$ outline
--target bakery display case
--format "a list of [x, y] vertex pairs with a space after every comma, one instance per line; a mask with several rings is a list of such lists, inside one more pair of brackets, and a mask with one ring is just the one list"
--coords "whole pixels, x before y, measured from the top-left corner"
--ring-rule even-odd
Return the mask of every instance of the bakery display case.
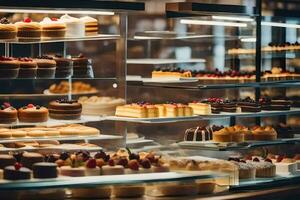
[[[128, 36], [128, 94], [127, 103], [133, 103], [125, 107], [114, 119], [127, 122], [127, 133], [137, 133], [140, 138], [148, 139], [148, 143], [136, 145], [136, 149], [158, 149], [170, 155], [188, 157], [195, 160], [199, 156], [228, 160], [238, 167], [239, 181], [230, 187], [232, 191], [265, 188], [299, 183], [298, 154], [299, 150], [298, 125], [300, 111], [297, 105], [299, 84], [297, 63], [298, 33], [297, 26], [299, 22], [295, 13], [299, 5], [295, 1], [288, 5], [288, 2], [274, 1], [269, 5], [269, 1], [232, 1], [225, 3], [218, 1], [208, 2], [204, 1], [168, 2], [166, 6], [167, 25], [164, 31], [148, 30], [140, 31]], [[289, 10], [295, 14], [289, 17]], [[138, 112], [131, 115], [131, 110]], [[197, 169], [201, 171], [200, 164]]]

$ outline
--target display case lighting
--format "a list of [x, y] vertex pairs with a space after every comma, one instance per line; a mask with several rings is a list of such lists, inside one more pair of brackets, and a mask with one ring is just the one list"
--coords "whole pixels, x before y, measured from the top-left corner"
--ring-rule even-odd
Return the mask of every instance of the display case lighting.
[[240, 39], [242, 43], [243, 42], [254, 42], [252, 43], [256, 42], [256, 38], [254, 37], [251, 37], [247, 38], [242, 38]]
[[254, 20], [254, 19], [247, 17], [241, 17], [225, 16], [212, 16], [212, 19], [217, 20], [222, 20], [233, 21], [248, 22], [253, 22]]
[[180, 20], [180, 23], [185, 24], [198, 25], [202, 25], [219, 26], [223, 26], [240, 27], [247, 27], [247, 24], [245, 23], [231, 22], [217, 21], [201, 20], [184, 19]]
[[116, 14], [114, 12], [106, 11], [85, 10], [56, 10], [38, 9], [5, 9], [1, 8], [0, 11], [0, 12], [5, 13], [25, 13], [40, 14], [44, 14], [48, 13], [55, 14], [78, 14], [95, 15], [112, 15]]
[[300, 25], [296, 24], [283, 23], [275, 22], [268, 22], [265, 21], [261, 22], [261, 25], [266, 26], [278, 27], [289, 28], [298, 28], [296, 29], [300, 28]]

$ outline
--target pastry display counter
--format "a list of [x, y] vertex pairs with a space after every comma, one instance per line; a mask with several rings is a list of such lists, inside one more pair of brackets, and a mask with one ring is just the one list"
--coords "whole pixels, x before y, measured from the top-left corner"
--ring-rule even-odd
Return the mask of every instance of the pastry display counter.
[[[260, 36], [265, 37], [261, 30], [265, 18], [261, 18], [262, 12], [259, 5], [190, 2], [166, 3], [166, 31], [146, 30], [129, 30], [139, 19], [132, 20], [132, 16], [144, 14], [144, 4], [132, 1], [92, 1], [74, 0], [71, 5], [68, 1], [0, 1], [1, 8], [0, 31], [1, 54], [0, 59], [0, 82], [7, 86], [0, 89], [0, 193], [7, 199], [61, 199], [138, 198], [149, 199], [174, 197], [189, 198], [222, 198], [237, 191], [277, 186], [281, 184], [299, 183], [299, 130], [297, 126], [300, 111], [298, 97], [288, 96], [288, 89], [297, 90], [299, 81], [298, 71], [284, 64], [282, 59], [292, 59], [297, 56], [298, 45], [297, 38], [290, 41], [265, 41]], [[266, 53], [272, 62], [263, 58]], [[289, 120], [296, 122], [290, 126]], [[247, 56], [246, 62], [241, 56]]]

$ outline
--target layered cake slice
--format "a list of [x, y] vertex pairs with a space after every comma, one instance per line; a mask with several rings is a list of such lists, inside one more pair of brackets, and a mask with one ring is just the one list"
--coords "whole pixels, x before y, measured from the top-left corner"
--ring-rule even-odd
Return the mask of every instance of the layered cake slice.
[[237, 102], [237, 106], [241, 108], [241, 112], [260, 112], [261, 110], [261, 105], [257, 102], [249, 97], [246, 98], [241, 100], [238, 100]]
[[138, 104], [130, 104], [122, 106], [117, 106], [115, 115], [117, 116], [124, 117], [141, 118], [147, 118], [147, 108]]
[[210, 104], [206, 103], [196, 102], [191, 103], [187, 104], [193, 109], [193, 113], [197, 115], [210, 115], [212, 113], [212, 109]]

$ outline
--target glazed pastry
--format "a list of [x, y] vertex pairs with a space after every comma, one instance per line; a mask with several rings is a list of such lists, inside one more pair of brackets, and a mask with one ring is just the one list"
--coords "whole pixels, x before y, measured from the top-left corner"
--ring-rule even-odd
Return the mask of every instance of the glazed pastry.
[[212, 140], [212, 135], [214, 131], [216, 131], [220, 130], [224, 128], [223, 126], [218, 126], [212, 125], [214, 126], [203, 127], [199, 127], [187, 129], [184, 136], [184, 141], [207, 141]]
[[48, 109], [44, 107], [36, 106], [32, 104], [28, 104], [28, 105], [23, 107], [18, 110], [18, 115], [20, 123], [21, 122], [27, 122], [31, 123], [42, 122], [46, 122], [48, 119]]
[[4, 17], [0, 19], [0, 38], [1, 40], [6, 39], [15, 39], [17, 35], [17, 28], [15, 24], [11, 24], [9, 20], [6, 18]]
[[11, 57], [8, 57], [0, 56], [0, 78], [17, 78], [19, 73], [20, 66], [20, 62], [18, 60]]
[[42, 37], [51, 38], [61, 38], [65, 37], [66, 29], [66, 25], [65, 23], [61, 21], [56, 18], [52, 18], [50, 19], [49, 17], [45, 17], [40, 23], [40, 24], [42, 28]]
[[66, 25], [66, 37], [84, 37], [85, 35], [85, 22], [83, 20], [73, 17], [70, 16], [66, 14], [60, 17], [60, 21], [65, 23]]
[[85, 35], [89, 36], [90, 35], [97, 35], [98, 33], [98, 20], [89, 16], [87, 16], [79, 18], [83, 21], [84, 21], [85, 25]]
[[[85, 82], [78, 81], [72, 83], [72, 94], [85, 93], [90, 93], [97, 92], [97, 89], [89, 84], [83, 83]], [[69, 84], [67, 81], [63, 81], [58, 84], [54, 84], [50, 86], [49, 90], [51, 93], [58, 94], [64, 94], [68, 93], [70, 88], [69, 89]]]
[[155, 68], [155, 69], [152, 73], [152, 78], [169, 78], [176, 77], [174, 78], [187, 77], [192, 77], [192, 75], [190, 71], [186, 71], [182, 70], [179, 68], [165, 68], [167, 67], [162, 68], [158, 67], [160, 68]]
[[76, 101], [74, 100], [69, 100], [61, 99], [63, 100], [58, 100], [50, 102], [48, 107], [49, 109], [49, 113], [51, 118], [56, 119], [60, 119], [71, 120], [80, 119], [81, 114], [82, 110], [82, 105]]
[[35, 59], [34, 60], [37, 64], [38, 68], [37, 69], [37, 77], [40, 78], [54, 78], [55, 76], [56, 66], [56, 62], [52, 57], [46, 56], [40, 56], [42, 57], [38, 57]]
[[37, 75], [37, 64], [33, 59], [29, 58], [19, 58], [20, 68], [18, 77], [21, 78], [35, 78]]
[[19, 22], [15, 23], [17, 27], [18, 31], [17, 34], [18, 38], [23, 39], [27, 39], [31, 38], [32, 39], [40, 39], [42, 30], [41, 27], [41, 26], [38, 22], [34, 22], [29, 18], [25, 18], [23, 22]]
[[277, 133], [274, 128], [270, 127], [271, 126], [261, 127], [257, 126], [252, 128], [253, 139], [256, 140], [261, 141], [265, 141], [276, 140], [277, 138]]
[[16, 162], [14, 166], [9, 166], [5, 167], [4, 172], [3, 178], [7, 180], [21, 180], [30, 179], [31, 177], [31, 170], [30, 170], [27, 168], [22, 166], [22, 164]]
[[12, 123], [16, 122], [18, 117], [17, 110], [8, 103], [6, 102], [7, 103], [3, 103], [0, 108], [0, 124], [3, 123]]

